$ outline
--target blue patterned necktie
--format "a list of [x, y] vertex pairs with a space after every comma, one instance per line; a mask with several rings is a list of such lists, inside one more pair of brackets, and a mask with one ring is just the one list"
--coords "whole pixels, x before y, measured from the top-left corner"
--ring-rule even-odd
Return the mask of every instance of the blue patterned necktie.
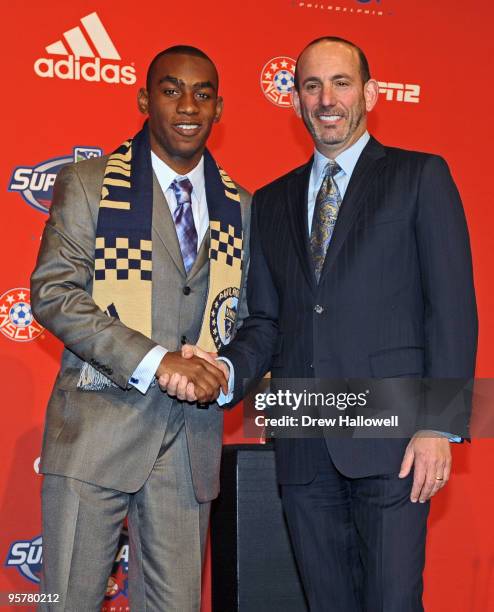
[[333, 233], [341, 203], [341, 196], [334, 177], [341, 169], [339, 165], [333, 160], [330, 160], [325, 169], [325, 175], [319, 191], [317, 195], [315, 204], [310, 237], [310, 243], [314, 266], [315, 274], [318, 284], [320, 278], [328, 247]]
[[177, 203], [173, 216], [176, 227], [177, 235], [186, 272], [188, 274], [197, 256], [197, 245], [198, 239], [193, 217], [192, 210], [191, 199], [192, 185], [189, 179], [185, 177], [181, 179], [177, 178], [170, 184], [175, 194]]

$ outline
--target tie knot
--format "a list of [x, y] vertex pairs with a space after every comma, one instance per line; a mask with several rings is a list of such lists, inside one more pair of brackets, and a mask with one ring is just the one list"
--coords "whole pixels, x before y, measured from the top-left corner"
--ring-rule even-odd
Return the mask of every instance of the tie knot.
[[172, 182], [171, 187], [175, 194], [178, 204], [180, 205], [191, 201], [191, 194], [193, 187], [190, 181], [187, 177], [182, 178], [177, 178]]
[[332, 178], [341, 171], [341, 168], [337, 162], [333, 160], [329, 160], [326, 166], [325, 171], [325, 175], [327, 175]]

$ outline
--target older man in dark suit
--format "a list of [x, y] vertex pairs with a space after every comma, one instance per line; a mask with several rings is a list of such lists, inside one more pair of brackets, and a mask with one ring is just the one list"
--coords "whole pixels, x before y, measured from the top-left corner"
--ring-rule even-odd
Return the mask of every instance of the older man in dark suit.
[[[230, 363], [235, 381], [235, 402], [244, 394], [244, 381], [258, 378], [270, 369], [274, 377], [319, 379], [416, 377], [439, 378], [469, 378], [474, 374], [477, 337], [477, 320], [468, 234], [460, 198], [445, 162], [438, 156], [385, 147], [367, 133], [367, 115], [378, 99], [378, 83], [370, 77], [369, 65], [362, 51], [351, 42], [328, 36], [310, 43], [298, 57], [293, 103], [314, 141], [315, 149], [312, 160], [259, 190], [253, 198], [248, 303], [250, 315], [233, 343], [219, 352]], [[276, 439], [277, 473], [294, 548], [311, 612], [417, 612], [422, 610], [422, 578], [429, 499], [448, 481], [451, 467], [450, 436], [420, 430], [410, 439], [350, 439], [346, 438]]]

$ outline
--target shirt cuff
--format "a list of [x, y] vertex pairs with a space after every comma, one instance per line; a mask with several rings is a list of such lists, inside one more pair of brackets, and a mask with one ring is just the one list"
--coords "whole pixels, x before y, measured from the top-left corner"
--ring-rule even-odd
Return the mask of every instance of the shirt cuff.
[[463, 438], [461, 437], [448, 432], [437, 431], [435, 430], [430, 430], [438, 434], [447, 438], [448, 438], [449, 442], [455, 443], [459, 443], [463, 442]]
[[144, 357], [138, 365], [129, 380], [129, 384], [133, 386], [144, 395], [147, 392], [154, 379], [156, 372], [161, 361], [168, 351], [168, 350], [158, 344], [150, 350]]
[[228, 393], [225, 395], [221, 389], [220, 393], [217, 399], [218, 406], [222, 406], [229, 403], [233, 400], [234, 380], [234, 368], [232, 362], [228, 358], [224, 357], [218, 357], [216, 361], [222, 361], [227, 364], [229, 369], [228, 388]]

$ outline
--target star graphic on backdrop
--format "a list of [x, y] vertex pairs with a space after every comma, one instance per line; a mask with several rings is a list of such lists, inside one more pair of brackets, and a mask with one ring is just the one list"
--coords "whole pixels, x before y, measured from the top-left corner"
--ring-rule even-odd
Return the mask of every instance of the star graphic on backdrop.
[[287, 60], [283, 60], [280, 64], [282, 68], [286, 68], [288, 66], [288, 62], [285, 61]]
[[4, 305], [0, 306], [0, 312], [2, 313], [6, 313], [7, 309], [8, 308]]
[[271, 79], [272, 77], [272, 73], [268, 71], [268, 72], [265, 73], [264, 78], [267, 79]]
[[278, 68], [278, 64], [276, 63], [272, 63], [270, 66], [273, 71], [277, 70]]
[[26, 296], [26, 293], [25, 293], [21, 291], [16, 295], [18, 295], [18, 299], [23, 300], [25, 300]]
[[12, 296], [14, 295], [9, 295], [6, 299], [6, 301], [10, 304], [12, 304], [15, 300], [16, 299]]

